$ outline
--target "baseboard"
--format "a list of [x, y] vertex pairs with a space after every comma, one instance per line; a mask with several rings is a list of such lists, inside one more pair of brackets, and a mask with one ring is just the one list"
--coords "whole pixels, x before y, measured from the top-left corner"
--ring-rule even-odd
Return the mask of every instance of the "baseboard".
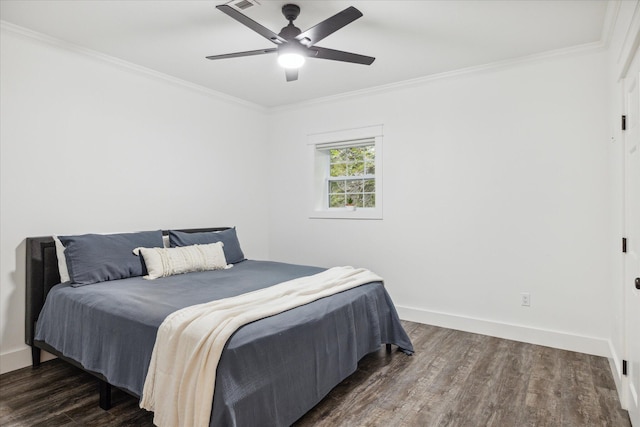
[[30, 348], [25, 348], [8, 353], [0, 354], [0, 374], [2, 374], [19, 369], [23, 368], [27, 366], [31, 365], [31, 353]]
[[559, 331], [542, 329], [525, 326], [498, 322], [451, 314], [403, 306], [396, 306], [400, 319], [426, 324], [517, 341], [561, 349], [610, 358], [612, 356], [609, 342], [604, 339], [567, 333]]
[[[2, 354], [0, 354], [0, 374], [2, 374], [23, 368], [31, 366], [31, 350], [30, 346], [25, 348]], [[42, 350], [41, 361], [46, 361], [57, 357]]]

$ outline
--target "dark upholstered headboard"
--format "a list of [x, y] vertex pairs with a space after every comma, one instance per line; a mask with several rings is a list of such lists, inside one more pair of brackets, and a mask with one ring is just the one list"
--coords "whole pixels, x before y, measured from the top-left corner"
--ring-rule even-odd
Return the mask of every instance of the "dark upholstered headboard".
[[[47, 295], [53, 286], [60, 283], [60, 279], [54, 240], [50, 235], [45, 237], [34, 237], [26, 239], [26, 299], [25, 322], [25, 340], [26, 344], [33, 346], [35, 331], [35, 325], [43, 306]], [[177, 231], [192, 233], [199, 232], [221, 231], [230, 227], [217, 227], [215, 228], [183, 229]], [[164, 236], [168, 234], [168, 231], [163, 231]]]
[[43, 305], [47, 294], [54, 285], [60, 282], [54, 239], [49, 236], [47, 237], [26, 238], [26, 301], [25, 324], [25, 342], [29, 345], [33, 345], [33, 339], [35, 332], [35, 324]]

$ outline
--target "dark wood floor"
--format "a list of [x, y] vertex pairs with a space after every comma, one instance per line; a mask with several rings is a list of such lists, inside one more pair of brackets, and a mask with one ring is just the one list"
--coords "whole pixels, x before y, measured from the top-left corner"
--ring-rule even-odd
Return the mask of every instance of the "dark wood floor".
[[[339, 385], [318, 405], [297, 422], [295, 426], [519, 426], [630, 426], [627, 412], [621, 409], [607, 360], [603, 358], [403, 321], [415, 347], [416, 355], [409, 357], [396, 351], [389, 355], [383, 350], [367, 356], [361, 361], [358, 371]], [[113, 409], [105, 412], [98, 407], [97, 382], [91, 376], [58, 360], [53, 360], [34, 370], [26, 368], [0, 376], [0, 426], [152, 426], [152, 414], [138, 408], [136, 399], [119, 390], [113, 390]]]

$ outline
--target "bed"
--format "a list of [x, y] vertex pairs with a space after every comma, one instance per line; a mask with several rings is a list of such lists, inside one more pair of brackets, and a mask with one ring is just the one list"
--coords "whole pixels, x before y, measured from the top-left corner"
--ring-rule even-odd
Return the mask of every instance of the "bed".
[[[236, 263], [230, 269], [194, 272], [167, 277], [153, 281], [132, 277], [75, 287], [67, 283], [60, 283], [55, 243], [52, 237], [27, 238], [26, 312], [25, 339], [32, 348], [33, 367], [39, 366], [41, 350], [45, 350], [100, 378], [100, 407], [109, 409], [111, 387], [116, 386], [137, 397], [141, 396], [158, 328], [167, 315], [185, 307], [265, 288], [285, 281], [322, 272], [322, 268], [265, 261], [245, 260]], [[312, 408], [334, 387], [355, 371], [360, 358], [384, 345], [391, 351], [391, 343], [407, 354], [413, 353], [412, 345], [401, 325], [392, 302], [381, 282], [372, 282], [242, 326], [228, 340], [218, 364], [210, 422], [211, 426], [290, 425]], [[226, 232], [227, 227], [179, 230], [196, 236], [214, 232]]]

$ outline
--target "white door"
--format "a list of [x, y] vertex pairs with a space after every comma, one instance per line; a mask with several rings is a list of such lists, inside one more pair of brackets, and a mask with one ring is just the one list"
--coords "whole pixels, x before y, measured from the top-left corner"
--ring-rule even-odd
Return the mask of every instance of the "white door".
[[627, 401], [629, 414], [634, 427], [640, 427], [640, 114], [640, 76], [637, 65], [625, 80], [626, 131], [624, 133], [625, 176], [624, 207], [625, 217], [625, 236], [627, 240], [627, 252], [624, 257], [625, 270], [624, 275], [626, 359], [628, 364], [627, 395]]

